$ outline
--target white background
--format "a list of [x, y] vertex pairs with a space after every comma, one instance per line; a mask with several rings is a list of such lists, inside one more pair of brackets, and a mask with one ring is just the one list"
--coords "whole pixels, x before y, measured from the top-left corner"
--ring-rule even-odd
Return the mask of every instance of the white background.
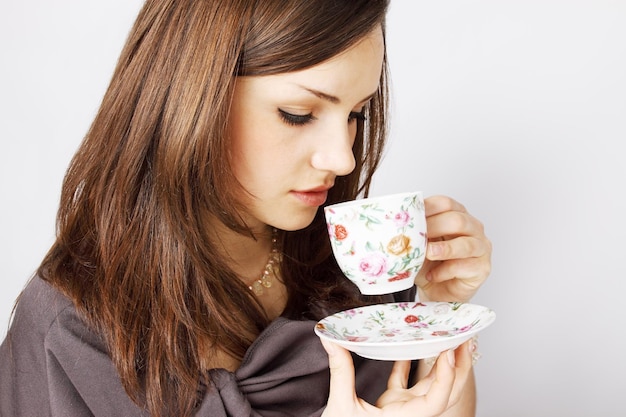
[[[626, 214], [624, 147], [626, 136], [626, 1], [612, 0], [466, 0], [434, 1], [393, 0], [388, 21], [388, 46], [393, 82], [392, 142], [372, 194], [417, 190], [454, 196], [483, 221], [494, 246], [492, 275], [473, 301], [495, 309], [498, 320], [481, 335], [480, 347], [483, 357], [476, 367], [479, 389], [478, 417], [616, 417], [626, 415], [623, 377], [626, 373], [623, 300], [625, 290]], [[13, 301], [53, 240], [57, 201], [65, 168], [94, 116], [140, 1], [36, 0], [21, 2], [4, 0], [0, 5], [0, 248], [0, 337], [5, 333]]]

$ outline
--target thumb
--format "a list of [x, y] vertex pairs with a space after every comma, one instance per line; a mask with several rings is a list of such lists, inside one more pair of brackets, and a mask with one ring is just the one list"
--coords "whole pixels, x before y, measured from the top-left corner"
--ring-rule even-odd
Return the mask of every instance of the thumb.
[[443, 412], [446, 408], [449, 402], [455, 379], [455, 355], [453, 350], [449, 350], [440, 354], [435, 366], [431, 372], [435, 371], [435, 377], [426, 396], [427, 402], [429, 406], [440, 410], [439, 413]]
[[357, 401], [355, 390], [355, 373], [352, 358], [349, 352], [345, 349], [327, 340], [321, 338], [321, 342], [329, 357], [330, 379], [330, 389], [327, 409], [340, 410], [347, 404], [353, 404]]

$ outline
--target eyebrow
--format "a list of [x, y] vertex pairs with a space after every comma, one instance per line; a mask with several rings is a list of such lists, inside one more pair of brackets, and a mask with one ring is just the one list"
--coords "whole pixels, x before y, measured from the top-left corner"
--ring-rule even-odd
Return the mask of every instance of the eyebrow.
[[[334, 104], [338, 104], [342, 102], [338, 97], [328, 94], [318, 90], [310, 88], [300, 85], [298, 85], [299, 87], [321, 99], [328, 101]], [[362, 99], [359, 103], [367, 102], [369, 100], [378, 92], [378, 88], [376, 91]]]

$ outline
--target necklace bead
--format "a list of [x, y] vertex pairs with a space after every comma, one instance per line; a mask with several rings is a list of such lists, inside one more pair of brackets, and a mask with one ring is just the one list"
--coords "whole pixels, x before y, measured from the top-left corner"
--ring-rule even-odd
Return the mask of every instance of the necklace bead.
[[260, 277], [249, 286], [249, 288], [256, 296], [260, 296], [264, 294], [265, 290], [271, 288], [273, 284], [271, 279], [272, 275], [276, 276], [275, 269], [277, 266], [279, 259], [279, 253], [277, 247], [277, 230], [273, 228], [272, 235], [272, 246], [267, 263]]

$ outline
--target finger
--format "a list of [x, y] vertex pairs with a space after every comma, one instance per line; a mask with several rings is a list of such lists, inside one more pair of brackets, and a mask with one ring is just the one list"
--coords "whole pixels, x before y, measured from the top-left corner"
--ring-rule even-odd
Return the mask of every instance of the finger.
[[484, 230], [484, 224], [470, 214], [465, 212], [453, 211], [448, 211], [433, 215], [427, 218], [427, 227], [429, 239], [439, 240], [443, 237], [472, 236], [481, 237], [485, 235]]
[[[411, 393], [416, 396], [425, 396], [428, 392], [432, 384], [435, 379], [436, 369], [436, 363], [431, 365], [427, 365], [424, 361], [420, 361], [418, 368], [418, 379], [417, 383], [410, 388]], [[428, 371], [423, 370], [428, 367]]]
[[456, 278], [464, 282], [464, 284], [471, 288], [478, 286], [483, 282], [490, 273], [491, 269], [491, 263], [488, 257], [474, 258], [454, 259], [438, 263], [429, 270], [426, 279], [431, 282], [442, 282]]
[[410, 361], [396, 361], [393, 366], [391, 373], [388, 380], [388, 389], [396, 389], [394, 388], [406, 389], [408, 385], [408, 381], [410, 370], [411, 365]]
[[[487, 278], [487, 274], [470, 278], [465, 278], [461, 279], [442, 273], [441, 270], [445, 265], [441, 264], [427, 273], [427, 277], [425, 283], [419, 283], [420, 298], [424, 300], [452, 301], [467, 302], [472, 298], [478, 289]], [[456, 262], [454, 261], [446, 261], [449, 262]]]
[[472, 362], [473, 340], [469, 339], [455, 349], [455, 367], [457, 371], [457, 379], [462, 379], [468, 375], [470, 370], [473, 366]]
[[453, 350], [448, 350], [439, 355], [434, 368], [435, 378], [430, 386], [430, 391], [424, 396], [429, 409], [438, 410], [441, 412], [447, 408], [454, 385], [455, 379], [455, 364], [456, 358]]
[[491, 251], [491, 243], [484, 235], [479, 237], [471, 236], [460, 236], [449, 240], [441, 241], [428, 241], [427, 250], [426, 258], [433, 261], [438, 260], [443, 260], [469, 258], [478, 258], [486, 255], [490, 257]]
[[348, 351], [333, 343], [321, 338], [321, 342], [329, 357], [330, 379], [330, 389], [328, 403], [327, 407], [341, 409], [342, 405], [352, 403], [356, 400], [355, 385], [355, 374], [354, 367], [351, 356]]
[[455, 379], [453, 389], [451, 393], [449, 407], [459, 401], [463, 393], [467, 389], [467, 385], [470, 378], [472, 367], [472, 340], [470, 339], [455, 349]]
[[466, 208], [461, 204], [455, 200], [446, 196], [438, 195], [436, 196], [431, 196], [424, 199], [425, 213], [427, 217], [433, 216], [442, 213], [450, 211], [467, 212]]

